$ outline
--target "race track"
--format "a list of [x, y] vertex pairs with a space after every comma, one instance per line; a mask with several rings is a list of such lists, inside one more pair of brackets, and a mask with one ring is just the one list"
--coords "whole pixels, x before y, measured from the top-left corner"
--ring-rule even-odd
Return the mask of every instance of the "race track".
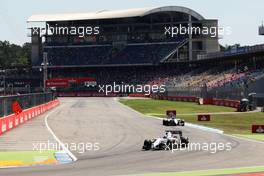
[[[162, 136], [165, 129], [174, 129], [174, 127], [163, 127], [160, 120], [145, 117], [121, 105], [113, 98], [62, 98], [60, 106], [51, 111], [48, 120], [49, 125], [60, 140], [66, 143], [99, 143], [100, 150], [96, 151], [88, 151], [84, 153], [72, 152], [79, 160], [74, 163], [63, 165], [22, 168], [0, 169], [0, 175], [35, 176], [63, 176], [96, 175], [119, 175], [138, 174], [154, 172], [186, 171], [195, 170], [228, 168], [264, 165], [264, 160], [263, 153], [264, 149], [264, 145], [257, 142], [251, 142], [222, 135], [185, 127], [181, 127], [185, 136], [189, 137], [190, 142], [197, 142], [201, 143], [206, 142], [215, 142], [232, 143], [232, 150], [218, 152], [214, 154], [204, 151], [179, 151], [172, 153], [169, 151], [142, 151], [141, 149], [144, 139]], [[0, 137], [8, 140], [9, 138], [17, 142], [11, 144], [19, 146], [19, 139], [15, 140], [16, 130], [24, 134], [29, 133], [28, 138], [30, 139], [35, 133], [41, 137], [41, 133], [47, 138], [48, 131], [40, 128], [41, 132], [37, 132], [35, 127], [31, 129], [35, 130], [31, 134], [29, 126], [24, 125], [17, 129]], [[34, 119], [30, 124], [34, 126]], [[41, 123], [37, 119], [36, 123]], [[37, 118], [44, 118], [43, 116]], [[43, 120], [43, 126], [45, 125]]]

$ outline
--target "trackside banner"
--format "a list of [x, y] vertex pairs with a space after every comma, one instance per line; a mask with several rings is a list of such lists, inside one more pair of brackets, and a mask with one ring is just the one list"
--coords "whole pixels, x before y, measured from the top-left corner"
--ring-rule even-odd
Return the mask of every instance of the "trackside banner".
[[264, 134], [264, 125], [252, 125], [252, 133], [260, 133]]
[[211, 120], [211, 116], [206, 114], [204, 115], [198, 115], [198, 121], [210, 121]]

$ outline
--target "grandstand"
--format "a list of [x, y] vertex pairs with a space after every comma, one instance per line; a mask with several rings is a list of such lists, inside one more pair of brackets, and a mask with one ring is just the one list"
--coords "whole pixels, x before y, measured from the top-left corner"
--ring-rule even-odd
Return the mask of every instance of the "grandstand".
[[[36, 76], [42, 77], [40, 70], [43, 66], [43, 53], [47, 53], [48, 58], [48, 79], [45, 85], [50, 88], [56, 88], [57, 92], [96, 92], [99, 84], [110, 84], [114, 82], [122, 84], [165, 84], [170, 94], [201, 96], [203, 90], [215, 95], [228, 88], [235, 92], [233, 99], [239, 99], [250, 82], [255, 82], [263, 77], [263, 63], [264, 45], [234, 47], [229, 50], [220, 51], [218, 40], [218, 34], [213, 37], [209, 34], [194, 34], [194, 30], [206, 28], [218, 28], [218, 21], [214, 19], [207, 19], [193, 10], [185, 7], [173, 6], [166, 7], [133, 9], [109, 11], [105, 10], [91, 13], [78, 13], [33, 15], [27, 21], [31, 23], [44, 22], [46, 27], [44, 33], [41, 28], [37, 28], [38, 33], [33, 32], [37, 29], [32, 28], [32, 57], [31, 61]], [[167, 29], [178, 29], [182, 27], [191, 28], [191, 33], [173, 35]], [[78, 30], [88, 26], [88, 33], [82, 35], [76, 33], [72, 34], [69, 29], [74, 28]]]
[[[166, 33], [166, 29], [173, 27], [178, 29], [189, 26], [203, 28], [217, 27], [217, 20], [206, 19], [193, 10], [184, 7], [172, 6], [167, 7], [149, 8], [110, 11], [102, 11], [91, 13], [56, 14], [38, 15], [34, 15], [29, 18], [27, 22], [45, 22], [48, 30], [48, 28], [57, 27], [58, 31], [49, 35], [49, 31], [42, 35], [40, 33], [32, 35], [32, 62], [34, 66], [40, 65], [43, 51], [48, 53], [49, 62], [54, 66], [74, 67], [83, 66], [89, 67], [98, 65], [102, 66], [117, 65], [150, 65], [157, 64], [169, 58], [172, 54], [177, 57], [176, 59], [181, 61], [196, 60], [198, 54], [204, 54], [219, 51], [218, 37], [210, 37], [210, 35], [204, 35], [200, 33], [195, 35], [190, 35], [186, 33], [173, 36]], [[91, 33], [83, 35], [69, 33], [67, 29], [76, 28], [80, 28], [81, 26], [90, 27]], [[41, 41], [45, 41], [45, 45], [41, 46]], [[92, 32], [96, 28], [98, 32]]]

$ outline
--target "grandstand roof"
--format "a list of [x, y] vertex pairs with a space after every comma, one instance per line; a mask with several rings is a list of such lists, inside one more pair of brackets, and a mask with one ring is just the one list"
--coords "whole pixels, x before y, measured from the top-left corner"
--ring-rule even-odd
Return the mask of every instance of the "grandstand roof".
[[28, 18], [27, 22], [32, 22], [61, 21], [69, 21], [84, 20], [105, 19], [121, 18], [134, 17], [142, 17], [151, 14], [161, 12], [166, 12], [171, 11], [184, 13], [189, 14], [198, 19], [199, 20], [203, 20], [204, 18], [198, 13], [191, 9], [185, 7], [177, 6], [164, 6], [166, 7], [146, 8], [133, 9], [121, 10], [116, 10], [112, 11], [104, 10], [96, 12], [82, 13], [73, 13], [53, 14], [46, 14], [32, 15], [32, 16]]

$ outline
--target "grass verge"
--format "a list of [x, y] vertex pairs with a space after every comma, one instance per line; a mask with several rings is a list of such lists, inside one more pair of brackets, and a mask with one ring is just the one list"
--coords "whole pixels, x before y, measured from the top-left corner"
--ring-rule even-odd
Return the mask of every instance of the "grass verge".
[[176, 109], [178, 114], [194, 113], [198, 113], [219, 112], [234, 112], [235, 110], [234, 108], [218, 106], [208, 105], [198, 105], [197, 103], [189, 102], [180, 102], [163, 100], [143, 99], [130, 99], [132, 100], [126, 99], [121, 99], [120, 102], [144, 114], [156, 114], [165, 115], [165, 111], [167, 110]]
[[144, 174], [140, 176], [206, 176], [223, 175], [237, 174], [250, 173], [255, 173], [262, 172], [264, 171], [264, 167], [260, 166], [262, 167], [254, 167], [242, 168], [226, 169], [212, 170], [198, 171], [182, 172], [160, 173], [156, 173]]
[[39, 164], [52, 164], [56, 162], [56, 160], [54, 154], [57, 151], [45, 151], [41, 152], [37, 151], [7, 151], [3, 152], [0, 152], [0, 167], [9, 166], [21, 166]]
[[[176, 109], [178, 114], [193, 113], [205, 113], [226, 112], [235, 112], [235, 109], [233, 108], [218, 106], [198, 105], [197, 103], [185, 102], [179, 102], [163, 100], [141, 99], [133, 99], [129, 100], [127, 99], [125, 100], [120, 100], [120, 102], [146, 115], [154, 114], [158, 117], [164, 117], [166, 110]], [[178, 117], [183, 119], [187, 122], [206, 126], [216, 128], [222, 130], [227, 134], [232, 134], [245, 135], [248, 137], [254, 137], [254, 139], [264, 139], [262, 134], [256, 136], [251, 134], [251, 128], [252, 124], [264, 124], [264, 113], [257, 112], [255, 113], [248, 113], [242, 114], [244, 113], [234, 114], [219, 114], [210, 116], [213, 119], [209, 122], [198, 122], [196, 115]]]

